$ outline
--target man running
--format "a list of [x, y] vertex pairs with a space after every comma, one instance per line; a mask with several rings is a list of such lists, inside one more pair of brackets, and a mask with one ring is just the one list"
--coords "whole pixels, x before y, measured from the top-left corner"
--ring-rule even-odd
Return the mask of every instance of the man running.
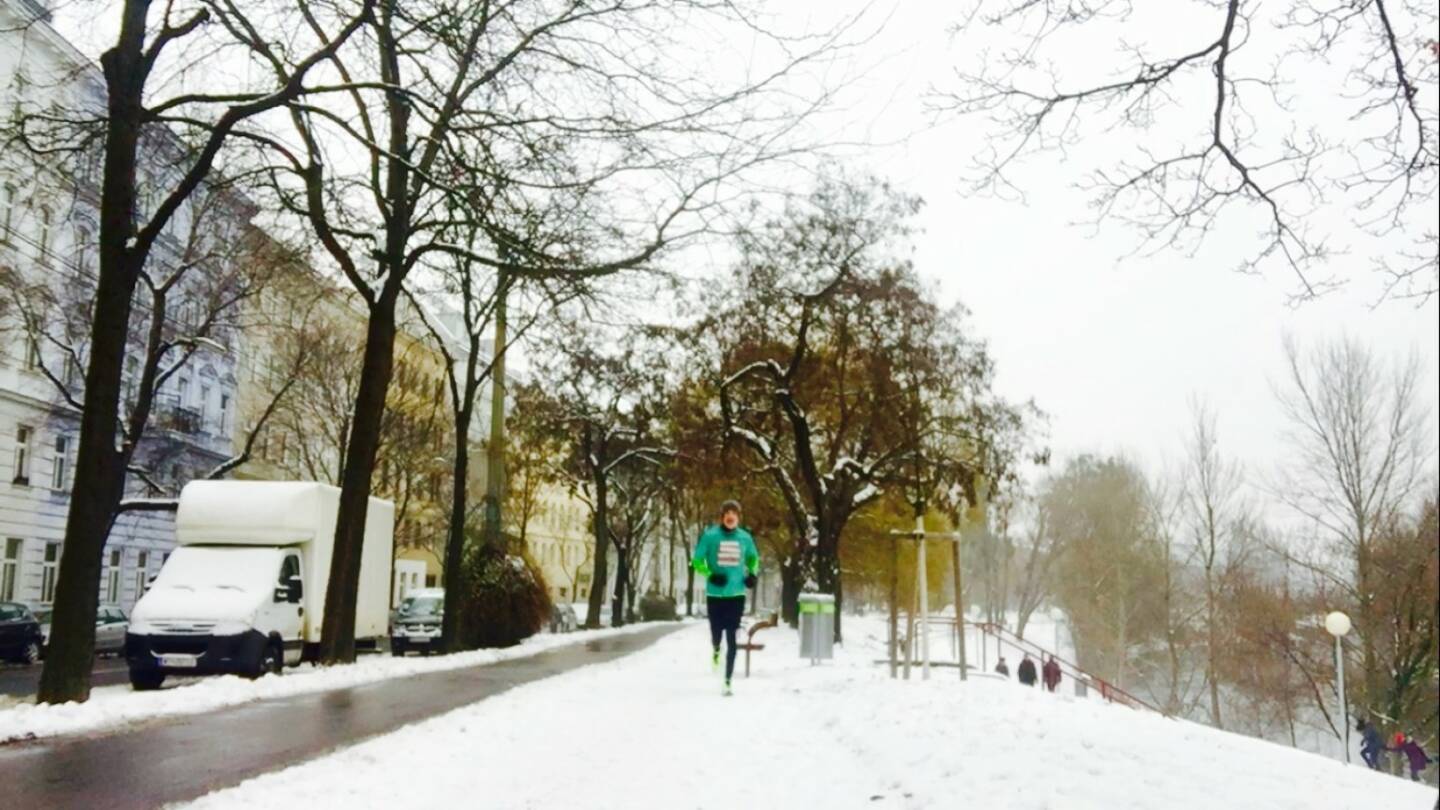
[[719, 667], [721, 637], [723, 632], [727, 645], [725, 661], [723, 695], [731, 694], [731, 683], [737, 651], [737, 633], [744, 610], [746, 588], [754, 588], [759, 567], [759, 556], [753, 538], [748, 531], [739, 525], [741, 510], [738, 501], [728, 500], [720, 507], [720, 525], [711, 525], [702, 532], [696, 546], [691, 566], [706, 579], [707, 608], [712, 642], [712, 667]]

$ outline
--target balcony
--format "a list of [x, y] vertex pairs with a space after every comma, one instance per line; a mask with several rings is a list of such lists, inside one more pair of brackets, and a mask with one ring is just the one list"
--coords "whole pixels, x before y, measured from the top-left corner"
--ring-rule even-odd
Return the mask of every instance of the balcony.
[[204, 428], [204, 421], [201, 413], [198, 409], [180, 404], [178, 397], [156, 397], [154, 416], [154, 424], [159, 428], [193, 436], [201, 434]]

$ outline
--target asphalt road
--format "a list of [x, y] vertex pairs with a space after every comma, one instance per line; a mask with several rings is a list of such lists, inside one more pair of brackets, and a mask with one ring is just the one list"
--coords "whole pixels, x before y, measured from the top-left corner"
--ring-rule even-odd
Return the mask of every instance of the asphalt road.
[[67, 808], [138, 810], [196, 798], [204, 794], [492, 696], [520, 685], [591, 664], [612, 660], [647, 647], [680, 625], [666, 624], [628, 635], [594, 640], [506, 662], [390, 680], [354, 687], [247, 704], [202, 715], [185, 716], [121, 732], [0, 745], [0, 805], [31, 810]]
[[[0, 695], [23, 697], [34, 695], [37, 690], [43, 663], [31, 665], [9, 664], [0, 664]], [[121, 656], [97, 658], [92, 669], [92, 687], [128, 684], [128, 672], [126, 662]]]

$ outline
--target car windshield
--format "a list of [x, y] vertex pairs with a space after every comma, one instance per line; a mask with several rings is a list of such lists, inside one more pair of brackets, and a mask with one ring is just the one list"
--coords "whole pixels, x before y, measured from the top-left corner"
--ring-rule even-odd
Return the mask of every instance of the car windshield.
[[399, 616], [405, 618], [416, 618], [440, 616], [443, 610], [443, 598], [433, 597], [408, 597], [402, 601], [399, 610]]

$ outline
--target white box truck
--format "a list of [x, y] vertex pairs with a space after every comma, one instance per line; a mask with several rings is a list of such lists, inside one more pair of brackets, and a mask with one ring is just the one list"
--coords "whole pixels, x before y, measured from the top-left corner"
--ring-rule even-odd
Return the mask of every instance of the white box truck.
[[[320, 639], [339, 502], [340, 489], [315, 482], [195, 481], [183, 487], [175, 521], [177, 544], [149, 589], [133, 608], [124, 648], [132, 685], [137, 689], [158, 689], [167, 674], [234, 673], [256, 676], [313, 658]], [[395, 508], [389, 501], [370, 498], [365, 529], [355, 621], [356, 639], [380, 639], [387, 631]]]

